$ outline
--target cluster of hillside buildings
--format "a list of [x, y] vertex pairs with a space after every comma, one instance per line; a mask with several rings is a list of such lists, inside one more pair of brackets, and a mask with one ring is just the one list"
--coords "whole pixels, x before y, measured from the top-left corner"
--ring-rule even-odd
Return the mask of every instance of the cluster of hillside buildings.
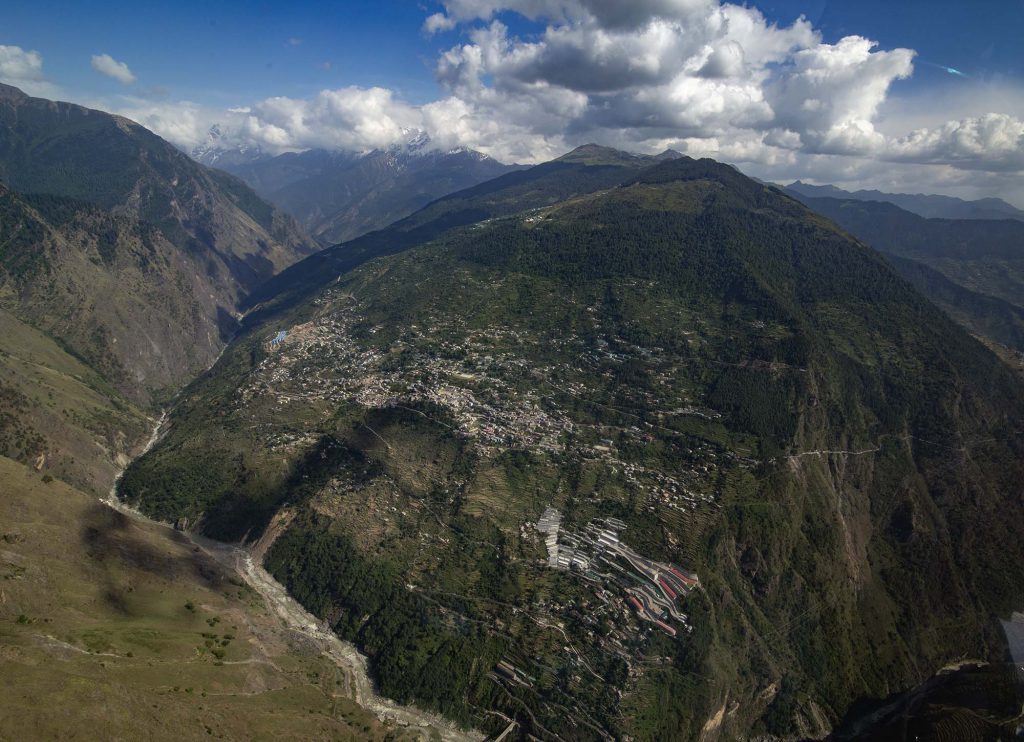
[[535, 526], [545, 537], [549, 567], [578, 573], [587, 580], [606, 588], [618, 588], [641, 620], [650, 622], [670, 636], [676, 636], [679, 629], [690, 630], [686, 615], [679, 610], [678, 600], [700, 585], [697, 575], [673, 564], [655, 561], [641, 555], [620, 540], [619, 533], [627, 527], [622, 521], [611, 517], [592, 520], [579, 530], [563, 528], [561, 515], [557, 509], [547, 507]]

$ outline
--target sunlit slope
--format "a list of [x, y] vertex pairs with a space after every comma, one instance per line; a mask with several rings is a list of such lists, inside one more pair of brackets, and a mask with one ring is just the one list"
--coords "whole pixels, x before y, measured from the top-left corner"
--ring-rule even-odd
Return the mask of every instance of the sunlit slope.
[[117, 472], [126, 464], [134, 450], [147, 435], [152, 423], [142, 411], [122, 396], [99, 374], [47, 336], [0, 309], [0, 455], [14, 459], [45, 474], [60, 478], [87, 492], [99, 495], [107, 494]]
[[[719, 727], [727, 734], [824, 734], [862, 695], [881, 696], [916, 684], [949, 661], [965, 656], [1002, 659], [1006, 643], [995, 620], [1024, 603], [1024, 575], [1009, 566], [1021, 561], [1024, 390], [1008, 368], [897, 275], [884, 259], [793, 200], [718, 163], [683, 159], [638, 169], [621, 183], [443, 232], [418, 245], [322, 278], [305, 289], [309, 298], [254, 325], [175, 409], [169, 436], [128, 471], [120, 494], [160, 518], [184, 517], [211, 536], [253, 540], [273, 521], [267, 565], [305, 605], [366, 651], [384, 693], [415, 700], [479, 728], [499, 728], [502, 713], [536, 736], [688, 739]], [[561, 519], [557, 545], [581, 556], [578, 567], [557, 569], [537, 523], [551, 508]], [[698, 575], [700, 587], [681, 591], [649, 575], [675, 568]], [[676, 614], [653, 615], [638, 604], [667, 595]]]
[[44, 482], [38, 473], [0, 456], [0, 478], [5, 482], [0, 505], [0, 648], [5, 671], [0, 676], [0, 737], [12, 739], [92, 738], [115, 739], [394, 739], [401, 732], [384, 728], [376, 718], [349, 700], [337, 669], [284, 629], [258, 596], [193, 547], [184, 537], [162, 528], [142, 526], [58, 481]]

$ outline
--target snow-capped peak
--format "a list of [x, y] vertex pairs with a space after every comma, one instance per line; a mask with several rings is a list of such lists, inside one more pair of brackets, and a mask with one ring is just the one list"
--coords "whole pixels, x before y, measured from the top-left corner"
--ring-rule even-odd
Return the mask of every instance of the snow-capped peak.
[[257, 145], [231, 145], [226, 142], [224, 132], [219, 124], [214, 124], [210, 127], [205, 141], [195, 146], [189, 154], [193, 159], [207, 166], [237, 165], [264, 159], [269, 156]]

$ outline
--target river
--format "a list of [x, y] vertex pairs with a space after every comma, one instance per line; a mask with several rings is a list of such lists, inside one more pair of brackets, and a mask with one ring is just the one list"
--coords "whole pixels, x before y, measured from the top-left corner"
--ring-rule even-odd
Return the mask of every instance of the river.
[[[251, 588], [263, 597], [287, 628], [304, 636], [338, 667], [346, 679], [350, 697], [362, 707], [371, 711], [383, 720], [389, 720], [400, 726], [420, 729], [428, 736], [435, 730], [442, 739], [452, 742], [468, 742], [484, 739], [484, 734], [461, 730], [440, 716], [409, 706], [402, 706], [376, 693], [367, 670], [367, 658], [351, 644], [342, 640], [302, 607], [252, 556], [245, 548], [212, 540], [193, 534], [187, 534], [194, 544], [219, 563], [235, 573]], [[173, 530], [173, 525], [152, 520], [119, 500], [115, 494], [124, 469], [117, 476], [108, 496], [100, 500], [104, 504], [139, 522]], [[148, 452], [161, 438], [167, 418], [166, 412], [155, 422], [152, 434], [137, 458]]]

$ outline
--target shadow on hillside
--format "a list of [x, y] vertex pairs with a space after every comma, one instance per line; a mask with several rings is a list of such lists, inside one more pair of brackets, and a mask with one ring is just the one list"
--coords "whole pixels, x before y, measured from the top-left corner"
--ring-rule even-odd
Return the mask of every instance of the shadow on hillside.
[[859, 739], [899, 742], [921, 739], [966, 739], [989, 740], [1014, 738], [1019, 724], [1024, 722], [1020, 704], [1024, 701], [1024, 688], [1019, 682], [1012, 662], [967, 665], [954, 671], [943, 672], [933, 676], [916, 688], [879, 700], [862, 699], [853, 705], [839, 726], [828, 739], [835, 742]]
[[132, 611], [128, 595], [133, 589], [131, 572], [140, 572], [171, 581], [186, 579], [211, 589], [223, 588], [229, 582], [223, 569], [195, 547], [184, 534], [172, 531], [162, 534], [147, 534], [127, 516], [97, 502], [84, 513], [80, 537], [87, 559], [106, 571], [106, 583], [103, 587], [103, 598], [112, 609], [129, 615]]

